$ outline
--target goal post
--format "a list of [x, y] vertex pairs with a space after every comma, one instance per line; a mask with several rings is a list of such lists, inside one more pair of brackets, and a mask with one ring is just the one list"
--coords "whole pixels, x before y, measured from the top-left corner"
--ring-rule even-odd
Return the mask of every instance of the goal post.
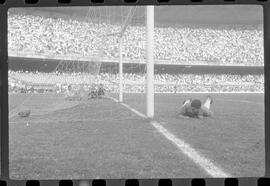
[[[154, 116], [154, 50], [154, 6], [146, 6], [146, 37], [146, 65], [147, 69], [146, 80], [146, 114], [148, 118], [153, 118]], [[134, 8], [130, 8], [128, 15], [125, 20], [124, 24], [120, 32], [119, 33], [119, 102], [123, 102], [123, 59], [122, 55], [123, 51], [123, 35], [136, 11], [136, 7], [132, 7]]]
[[154, 6], [147, 6], [146, 9], [146, 38], [146, 64], [147, 68], [146, 89], [146, 109], [147, 113], [146, 114], [148, 118], [153, 118], [154, 116], [154, 51], [153, 53], [154, 45]]
[[122, 49], [123, 51], [122, 47], [123, 49], [122, 42], [122, 37], [120, 37], [119, 40], [119, 102], [123, 102], [123, 60]]
[[146, 34], [145, 43], [146, 44], [144, 49], [146, 54], [145, 58], [143, 57], [145, 61], [146, 72], [146, 76], [144, 87], [146, 99], [146, 115], [149, 119], [154, 117], [154, 50], [154, 6], [149, 5], [142, 8], [144, 9], [139, 9], [137, 6], [130, 7], [127, 11], [127, 14], [123, 16], [123, 20], [120, 29], [115, 32], [110, 33], [109, 29], [103, 37], [107, 38], [108, 37], [113, 37], [117, 39], [118, 51], [119, 56], [118, 57], [118, 77], [119, 75], [118, 88], [119, 92], [118, 99], [119, 102], [123, 102], [124, 83], [123, 70], [123, 53], [125, 48], [124, 42], [126, 42], [126, 38], [124, 35], [129, 27], [134, 24], [134, 20], [139, 17], [136, 17], [137, 13], [141, 13], [141, 11], [139, 10], [143, 10], [146, 16], [143, 20], [139, 21], [141, 23], [145, 23]]
[[136, 5], [135, 7], [131, 7], [125, 20], [123, 26], [118, 34], [119, 34], [119, 102], [123, 102], [123, 36], [136, 11]]

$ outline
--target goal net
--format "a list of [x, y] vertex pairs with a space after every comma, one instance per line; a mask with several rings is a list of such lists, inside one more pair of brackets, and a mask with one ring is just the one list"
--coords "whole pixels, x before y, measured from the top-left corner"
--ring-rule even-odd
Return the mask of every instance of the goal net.
[[[31, 32], [29, 32], [26, 39], [31, 40], [35, 40], [29, 50], [15, 48], [16, 57], [26, 58], [27, 57], [34, 58], [42, 56], [42, 64], [33, 71], [23, 70], [10, 73], [10, 80], [16, 84], [18, 90], [13, 91], [24, 92], [27, 98], [18, 105], [13, 107], [10, 117], [14, 117], [18, 111], [25, 110], [30, 110], [40, 114], [48, 113], [53, 111], [70, 108], [80, 104], [89, 104], [93, 103], [96, 106], [88, 109], [91, 114], [91, 120], [101, 120], [130, 118], [129, 114], [123, 114], [121, 110], [115, 112], [115, 103], [110, 102], [125, 102], [126, 99], [130, 105], [135, 104], [143, 109], [145, 106], [144, 98], [145, 88], [145, 57], [146, 29], [145, 24], [146, 18], [145, 7], [103, 6], [99, 7], [69, 7], [36, 9], [31, 12], [30, 8], [19, 11], [13, 11], [9, 15], [9, 20], [10, 28], [16, 30], [17, 37], [22, 37], [23, 32], [17, 28], [16, 21], [19, 20], [23, 23], [29, 23]], [[40, 96], [41, 96], [48, 102], [52, 101], [50, 106], [40, 104]], [[45, 15], [43, 11], [55, 11], [60, 14]], [[70, 11], [69, 17], [62, 17], [60, 12]], [[48, 97], [47, 93], [54, 94], [58, 95], [52, 99]], [[50, 60], [54, 60], [58, 64], [51, 65]], [[41, 39], [36, 42], [35, 38], [38, 35]], [[40, 35], [40, 30], [46, 33], [45, 35]], [[36, 98], [35, 109], [32, 103]], [[39, 25], [39, 27], [31, 27], [31, 25]], [[12, 44], [12, 37], [8, 41]], [[48, 70], [44, 63], [50, 67]], [[40, 95], [39, 92], [46, 93]]]

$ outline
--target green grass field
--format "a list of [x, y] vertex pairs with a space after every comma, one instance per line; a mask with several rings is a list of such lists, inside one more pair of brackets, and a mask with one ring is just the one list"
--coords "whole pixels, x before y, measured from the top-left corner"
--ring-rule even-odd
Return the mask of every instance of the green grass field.
[[[184, 154], [171, 142], [162, 135], [146, 120], [138, 116], [123, 106], [110, 99], [100, 99], [83, 102], [74, 102], [64, 101], [63, 95], [49, 94], [34, 94], [30, 97], [26, 94], [11, 94], [9, 98], [10, 120], [9, 129], [10, 153], [10, 178], [15, 179], [72, 179], [95, 178], [180, 178], [209, 177], [205, 171]], [[183, 118], [175, 119], [175, 114], [185, 98], [199, 98], [203, 100], [207, 94], [155, 94], [155, 120], [177, 137], [188, 143], [195, 149], [227, 172], [236, 177], [252, 177], [263, 176], [265, 171], [264, 122], [264, 94], [211, 94], [214, 100], [212, 107], [214, 117], [201, 119]], [[145, 114], [145, 96], [141, 94], [125, 94], [125, 103]], [[30, 108], [31, 114], [29, 118], [21, 118], [17, 116], [17, 111]]]

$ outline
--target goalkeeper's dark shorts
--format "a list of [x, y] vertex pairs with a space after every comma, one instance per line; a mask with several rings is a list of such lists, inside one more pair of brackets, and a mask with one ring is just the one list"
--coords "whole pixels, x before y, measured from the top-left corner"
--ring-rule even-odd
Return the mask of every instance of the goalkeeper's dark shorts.
[[93, 98], [97, 98], [98, 96], [98, 95], [97, 91], [92, 91], [88, 94], [88, 98], [92, 98], [91, 99]]

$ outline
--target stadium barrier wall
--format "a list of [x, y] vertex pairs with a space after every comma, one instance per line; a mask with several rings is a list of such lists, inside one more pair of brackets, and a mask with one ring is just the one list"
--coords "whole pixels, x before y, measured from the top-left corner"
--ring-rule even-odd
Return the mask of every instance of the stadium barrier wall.
[[[32, 58], [40, 59], [55, 60], [78, 61], [97, 61], [111, 63], [118, 63], [120, 59], [116, 58], [109, 58], [103, 57], [103, 58], [95, 56], [89, 56], [75, 55], [75, 54], [71, 56], [65, 55], [61, 55], [49, 54], [51, 55], [38, 54], [29, 52], [17, 52], [10, 50], [9, 51], [9, 57], [13, 57]], [[183, 61], [179, 61], [179, 60], [175, 61], [166, 59], [155, 59], [155, 64], [176, 65], [181, 64], [179, 65], [193, 66], [198, 65], [202, 66], [206, 66], [210, 65], [213, 66], [231, 66], [240, 67], [244, 67], [247, 65], [237, 64], [225, 64], [217, 65], [213, 64], [216, 62], [200, 61], [199, 60], [193, 61]], [[131, 59], [123, 58], [123, 63], [145, 64], [146, 60], [147, 59]], [[262, 65], [250, 65], [253, 67], [260, 67], [264, 65]]]

